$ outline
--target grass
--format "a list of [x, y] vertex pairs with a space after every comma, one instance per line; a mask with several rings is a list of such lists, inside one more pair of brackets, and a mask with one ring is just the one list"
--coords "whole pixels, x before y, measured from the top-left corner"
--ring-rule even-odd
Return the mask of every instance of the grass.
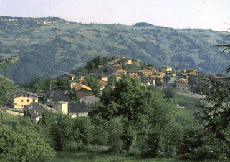
[[[176, 158], [169, 159], [163, 158], [156, 158], [142, 159], [136, 158], [132, 156], [118, 155], [114, 153], [110, 153], [98, 151], [91, 151], [85, 152], [82, 151], [78, 152], [57, 152], [55, 159], [54, 157], [54, 162], [196, 162], [198, 161], [186, 160], [180, 160]], [[212, 160], [208, 159], [210, 160], [205, 160], [202, 162], [216, 162], [216, 160]]]
[[104, 152], [97, 152], [93, 151], [95, 152], [57, 152], [57, 154], [54, 160], [56, 162], [177, 162], [176, 160], [166, 159], [155, 158], [153, 159], [138, 159], [134, 157], [126, 156], [122, 155], [118, 155], [110, 153], [109, 154]]
[[3, 123], [8, 122], [6, 123], [10, 122], [14, 122], [18, 121], [20, 117], [19, 116], [15, 116], [4, 113], [2, 113], [1, 115], [0, 113], [1, 117]]
[[197, 103], [198, 105], [199, 100], [197, 98], [189, 97], [182, 96], [178, 95], [176, 95], [176, 101], [178, 104], [179, 105], [183, 107], [189, 107], [187, 108], [192, 107], [196, 107]]

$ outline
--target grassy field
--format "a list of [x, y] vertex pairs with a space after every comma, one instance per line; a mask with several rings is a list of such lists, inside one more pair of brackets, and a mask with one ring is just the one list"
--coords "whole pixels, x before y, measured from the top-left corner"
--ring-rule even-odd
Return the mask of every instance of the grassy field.
[[57, 152], [57, 154], [54, 160], [56, 162], [176, 162], [176, 160], [166, 159], [139, 159], [132, 157], [119, 155], [106, 153], [102, 152]]
[[[146, 159], [139, 159], [131, 156], [119, 155], [114, 154], [114, 153], [99, 152], [92, 151], [94, 152], [57, 152], [57, 154], [54, 160], [54, 162], [198, 162], [196, 161], [185, 160], [173, 159], [158, 158]], [[206, 160], [202, 162], [216, 162], [216, 160]]]
[[6, 123], [11, 122], [15, 122], [19, 120], [21, 118], [19, 116], [15, 116], [4, 113], [1, 113], [0, 116], [3, 123], [8, 122]]
[[196, 107], [199, 102], [199, 100], [197, 98], [189, 97], [182, 96], [178, 95], [176, 95], [176, 100], [178, 104], [179, 105], [183, 107], [189, 107], [187, 108], [192, 107]]

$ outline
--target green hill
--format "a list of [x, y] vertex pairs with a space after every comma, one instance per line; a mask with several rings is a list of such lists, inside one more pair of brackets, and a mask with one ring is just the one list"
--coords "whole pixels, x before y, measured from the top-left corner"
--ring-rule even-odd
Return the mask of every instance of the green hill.
[[143, 22], [130, 26], [115, 24], [111, 25], [105, 24], [83, 24], [66, 21], [57, 17], [37, 18], [3, 17], [0, 17], [0, 56], [1, 58], [13, 55], [19, 55], [19, 59], [6, 73], [10, 73], [15, 82], [29, 81], [33, 78], [44, 76], [52, 77], [63, 73], [68, 72], [81, 66], [96, 55], [104, 56], [113, 55], [122, 55], [133, 58], [141, 59], [147, 63], [151, 63], [158, 67], [166, 64], [183, 69], [184, 68], [194, 68], [204, 72], [220, 73], [229, 63], [229, 56], [224, 54], [220, 54], [220, 50], [213, 48], [214, 45], [228, 43], [227, 32], [220, 32], [209, 30], [193, 29], [175, 29], [156, 26]]

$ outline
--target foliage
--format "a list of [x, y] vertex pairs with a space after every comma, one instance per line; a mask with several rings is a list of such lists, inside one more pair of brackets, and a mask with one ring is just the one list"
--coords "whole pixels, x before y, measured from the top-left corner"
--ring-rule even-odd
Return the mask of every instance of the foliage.
[[176, 89], [171, 87], [166, 87], [168, 88], [163, 89], [164, 95], [165, 93], [166, 98], [175, 98], [176, 93]]
[[100, 87], [98, 82], [97, 81], [98, 79], [96, 75], [87, 75], [85, 78], [86, 83], [91, 89], [92, 87], [92, 91], [95, 96], [99, 96], [100, 94]]
[[70, 88], [70, 82], [62, 79], [63, 78], [57, 77], [56, 86], [58, 89], [65, 90], [69, 90]]
[[97, 68], [99, 66], [97, 65], [102, 65], [102, 58], [100, 56], [96, 56], [92, 59], [94, 60], [92, 60], [88, 62], [87, 61], [86, 69], [89, 71], [91, 71]]
[[50, 147], [36, 130], [30, 121], [22, 120], [21, 121], [13, 125], [3, 124], [0, 123], [0, 160], [5, 162], [12, 161], [32, 161], [36, 160], [51, 161], [55, 155], [55, 154], [54, 150]]
[[49, 140], [50, 144], [55, 150], [59, 151], [68, 150], [70, 151], [75, 150], [75, 151], [85, 149], [88, 145], [91, 140], [91, 129], [92, 129], [90, 120], [87, 118], [82, 117], [84, 118], [79, 117], [74, 119], [66, 115], [59, 114], [55, 114], [50, 112], [45, 112], [42, 118], [39, 122], [39, 126], [43, 128], [43, 132]]
[[[202, 120], [203, 118], [203, 123], [202, 123], [206, 130], [210, 133], [211, 139], [212, 144], [215, 143], [216, 148], [212, 149], [215, 150], [214, 155], [217, 158], [224, 158], [229, 160], [230, 149], [229, 147], [230, 143], [229, 134], [230, 131], [229, 126], [230, 120], [229, 116], [230, 112], [229, 98], [230, 94], [229, 95], [230, 86], [229, 81], [230, 83], [230, 78], [228, 77], [226, 78], [218, 81], [214, 80], [210, 80], [209, 83], [210, 91], [206, 92], [206, 97], [203, 101], [203, 104], [200, 105], [200, 115]], [[229, 44], [222, 44], [215, 47], [219, 48], [223, 49], [222, 53], [227, 52], [228, 55], [229, 53]], [[230, 68], [229, 64], [226, 68], [226, 73], [229, 73], [230, 69]], [[220, 150], [222, 147], [222, 151]]]
[[[106, 91], [101, 97], [101, 103], [91, 107], [91, 111], [90, 115], [93, 119], [98, 116], [102, 118], [102, 120], [107, 121], [107, 120], [114, 124], [110, 127], [114, 130], [109, 132], [109, 139], [113, 138], [113, 141], [117, 141], [118, 146], [113, 144], [115, 143], [110, 143], [111, 149], [116, 150], [125, 150], [129, 153], [139, 154], [142, 156], [157, 156], [157, 152], [159, 147], [160, 137], [165, 127], [170, 120], [170, 112], [174, 110], [173, 106], [170, 105], [163, 97], [162, 93], [155, 93], [142, 86], [139, 79], [130, 77], [126, 75], [124, 75], [121, 80], [122, 81], [117, 82], [114, 90]], [[117, 124], [119, 128], [116, 128], [116, 124]]]
[[36, 78], [31, 80], [30, 82], [26, 83], [21, 83], [20, 86], [21, 88], [25, 88], [29, 90], [29, 91], [36, 92], [39, 90], [43, 90], [45, 91], [49, 89], [56, 84], [56, 80], [52, 78], [46, 78], [42, 77], [40, 78]]
[[[14, 89], [15, 91], [15, 87], [14, 85], [10, 80], [6, 78], [0, 77], [0, 105], [4, 102], [5, 102], [9, 99], [6, 94], [13, 91]], [[13, 56], [8, 58], [2, 59], [0, 61], [0, 71], [6, 69], [8, 65], [14, 63], [15, 59], [17, 59], [17, 56]]]
[[117, 161], [122, 162], [183, 162], [175, 158], [175, 160], [171, 159], [156, 158], [152, 159], [147, 158], [145, 159], [137, 159], [139, 158], [124, 155], [109, 153], [110, 154], [100, 151], [92, 151], [86, 152], [81, 151], [83, 152], [59, 152], [55, 158], [55, 162], [71, 161], [72, 162], [119, 162]]
[[0, 106], [3, 102], [5, 103], [9, 101], [10, 99], [8, 95], [7, 97], [7, 94], [14, 91], [15, 89], [16, 91], [16, 88], [13, 82], [5, 78], [1, 78], [0, 76]]

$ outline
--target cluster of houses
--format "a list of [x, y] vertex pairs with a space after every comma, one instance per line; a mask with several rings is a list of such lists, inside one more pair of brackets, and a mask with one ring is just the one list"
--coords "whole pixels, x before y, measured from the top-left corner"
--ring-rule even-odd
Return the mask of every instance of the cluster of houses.
[[18, 92], [14, 92], [10, 94], [10, 95], [12, 99], [12, 108], [19, 110], [24, 110], [24, 115], [26, 116], [30, 116], [32, 121], [35, 123], [39, 121], [41, 119], [44, 112], [48, 111], [56, 113], [61, 113], [65, 115], [69, 115], [73, 118], [80, 116], [88, 116], [89, 110], [88, 105], [96, 103], [100, 101], [100, 98], [94, 96], [91, 92], [92, 90], [88, 87], [83, 85], [79, 85], [81, 84], [73, 86], [77, 89], [75, 93], [78, 99], [78, 102], [72, 102], [70, 99], [69, 95], [64, 92], [66, 91], [58, 90], [53, 90], [47, 91], [41, 96], [36, 95], [29, 92], [22, 91]]
[[[131, 77], [138, 77], [141, 81], [142, 85], [147, 86], [151, 85], [154, 86], [160, 86], [163, 88], [168, 86], [175, 87], [178, 92], [187, 93], [195, 92], [196, 93], [201, 93], [209, 90], [210, 86], [207, 81], [211, 79], [219, 81], [223, 80], [224, 76], [213, 74], [209, 74], [197, 73], [197, 71], [192, 69], [188, 69], [182, 70], [174, 69], [169, 66], [164, 66], [158, 69], [152, 66], [144, 66], [140, 61], [129, 59], [125, 57], [119, 57], [111, 59], [110, 57], [104, 57], [102, 65], [98, 65], [97, 69], [95, 73], [89, 73], [97, 76], [98, 80], [97, 79], [101, 93], [108, 83], [111, 77], [113, 77], [115, 81], [119, 81], [123, 75], [128, 75]], [[37, 122], [42, 116], [43, 112], [48, 111], [69, 115], [74, 118], [80, 116], [87, 116], [89, 112], [89, 105], [99, 102], [100, 98], [94, 96], [92, 92], [92, 88], [84, 84], [87, 75], [77, 76], [69, 73], [59, 76], [60, 79], [69, 83], [71, 91], [53, 90], [45, 91], [40, 100], [46, 104], [42, 104], [38, 99], [40, 97], [36, 95], [29, 92], [22, 91], [20, 92], [15, 92], [10, 95], [12, 99], [12, 107], [19, 110], [23, 109], [25, 115], [30, 116], [33, 122]], [[70, 93], [74, 95], [76, 101], [71, 101], [69, 95]]]

